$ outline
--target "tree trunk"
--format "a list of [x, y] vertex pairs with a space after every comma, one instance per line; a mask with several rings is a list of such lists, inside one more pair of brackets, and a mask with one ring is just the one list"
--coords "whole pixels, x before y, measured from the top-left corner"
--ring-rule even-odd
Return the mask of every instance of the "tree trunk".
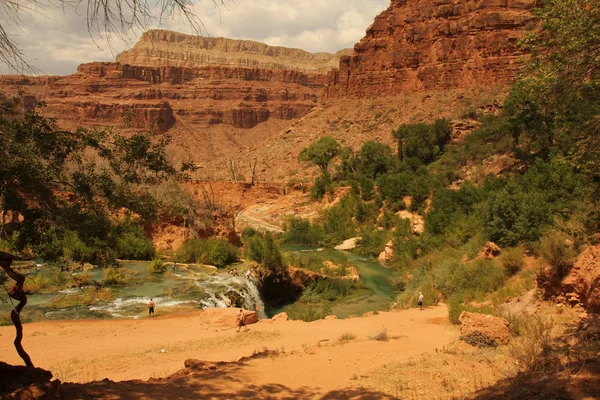
[[11, 278], [17, 283], [9, 290], [9, 296], [19, 302], [11, 312], [11, 320], [16, 329], [16, 336], [14, 342], [15, 349], [25, 363], [27, 367], [33, 368], [34, 366], [29, 356], [23, 347], [21, 343], [23, 336], [23, 328], [20, 319], [20, 314], [27, 302], [27, 298], [23, 288], [25, 280], [25, 276], [11, 268], [12, 262], [16, 257], [4, 252], [0, 252], [0, 266], [7, 274]]

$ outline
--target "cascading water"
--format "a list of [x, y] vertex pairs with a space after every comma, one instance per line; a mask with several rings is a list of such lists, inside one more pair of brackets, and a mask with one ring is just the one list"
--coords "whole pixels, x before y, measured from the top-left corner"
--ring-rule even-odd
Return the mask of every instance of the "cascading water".
[[228, 307], [228, 300], [231, 301], [232, 294], [243, 300], [243, 308], [250, 310], [256, 310], [259, 318], [266, 318], [263, 302], [257, 287], [252, 278], [248, 278], [237, 276], [216, 274], [207, 276], [202, 279], [197, 281], [196, 284], [203, 289], [207, 296], [206, 298], [200, 300], [200, 305], [204, 308], [216, 307], [219, 308], [224, 308]]
[[[170, 268], [165, 274], [158, 276], [148, 272], [148, 262], [123, 262], [122, 266], [130, 278], [126, 285], [102, 288], [104, 298], [96, 298], [94, 291], [99, 290], [95, 286], [76, 288], [66, 288], [59, 291], [48, 291], [31, 295], [26, 311], [23, 315], [26, 322], [38, 321], [48, 319], [140, 318], [147, 316], [147, 304], [152, 297], [156, 307], [156, 315], [198, 308], [217, 307], [225, 308], [229, 302], [234, 306], [257, 311], [258, 318], [266, 318], [263, 302], [254, 279], [239, 275], [230, 275], [200, 267], [192, 267], [185, 265], [177, 265]], [[96, 269], [88, 272], [95, 281], [103, 281], [104, 270]], [[11, 310], [9, 303], [0, 302], [0, 314]], [[49, 274], [45, 269], [32, 272], [33, 277], [37, 274]]]

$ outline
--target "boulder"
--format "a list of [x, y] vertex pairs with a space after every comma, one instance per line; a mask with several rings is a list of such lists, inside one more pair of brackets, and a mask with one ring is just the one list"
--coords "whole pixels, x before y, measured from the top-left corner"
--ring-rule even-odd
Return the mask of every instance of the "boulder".
[[361, 237], [354, 237], [344, 241], [340, 244], [334, 247], [334, 249], [339, 250], [351, 250], [357, 247], [357, 240], [361, 239], [359, 238]]
[[282, 312], [277, 314], [271, 318], [271, 321], [274, 322], [288, 321], [288, 316], [286, 312]]
[[30, 400], [37, 399], [61, 399], [61, 384], [60, 380], [52, 380], [52, 372], [38, 368], [28, 368], [24, 366], [14, 366], [0, 362], [0, 391], [0, 398], [5, 399], [26, 399]]
[[500, 254], [502, 250], [499, 246], [492, 242], [487, 242], [480, 252], [478, 253], [478, 257], [488, 259], [492, 259], [496, 257]]
[[[200, 318], [203, 323], [217, 327], [224, 328], [228, 328], [237, 327], [237, 319], [240, 308], [208, 308], [200, 314]], [[253, 311], [244, 310], [245, 325], [249, 325], [258, 322], [257, 312]]]
[[390, 240], [385, 246], [384, 250], [379, 254], [378, 258], [381, 263], [383, 263], [394, 260], [393, 259], [394, 254], [393, 249], [393, 241]]
[[417, 235], [423, 233], [425, 229], [425, 224], [424, 219], [420, 214], [412, 213], [406, 210], [401, 210], [395, 214], [401, 219], [407, 219], [410, 221], [412, 233]]
[[469, 336], [477, 332], [486, 336], [493, 340], [498, 344], [508, 344], [510, 337], [509, 324], [506, 319], [478, 313], [474, 313], [463, 311], [459, 317], [460, 323], [460, 332], [462, 336]]

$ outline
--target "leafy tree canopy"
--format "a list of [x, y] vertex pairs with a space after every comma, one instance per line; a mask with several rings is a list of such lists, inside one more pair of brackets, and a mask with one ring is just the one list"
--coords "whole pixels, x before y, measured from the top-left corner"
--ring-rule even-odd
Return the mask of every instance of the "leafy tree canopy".
[[[170, 139], [168, 135], [152, 141], [149, 135], [137, 134], [127, 138], [107, 129], [95, 130], [80, 129], [73, 131], [60, 129], [54, 120], [45, 118], [35, 111], [22, 113], [17, 100], [0, 97], [0, 191], [0, 207], [3, 215], [10, 214], [17, 224], [12, 224], [11, 231], [2, 226], [2, 238], [10, 240], [16, 250], [32, 249], [43, 253], [47, 245], [52, 245], [56, 236], [67, 236], [84, 242], [78, 247], [103, 243], [107, 252], [110, 245], [108, 239], [113, 216], [126, 210], [139, 215], [144, 221], [156, 218], [158, 205], [148, 191], [148, 187], [172, 176], [184, 177], [189, 164], [177, 169], [168, 162], [165, 151]], [[102, 251], [90, 257], [101, 264], [106, 261], [106, 253]]]
[[302, 150], [298, 157], [298, 161], [307, 161], [317, 166], [325, 173], [332, 159], [341, 154], [342, 149], [339, 143], [331, 136], [326, 136], [321, 138], [315, 143]]

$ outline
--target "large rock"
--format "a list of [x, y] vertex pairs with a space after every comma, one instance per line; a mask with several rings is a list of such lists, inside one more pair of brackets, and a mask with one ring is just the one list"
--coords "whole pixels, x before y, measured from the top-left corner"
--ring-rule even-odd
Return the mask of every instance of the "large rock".
[[[222, 328], [228, 328], [237, 327], [237, 318], [239, 314], [239, 308], [209, 308], [200, 313], [200, 318], [203, 323]], [[244, 316], [246, 325], [254, 324], [254, 323], [258, 322], [257, 312], [253, 311], [244, 310]]]
[[385, 246], [384, 250], [379, 254], [378, 259], [381, 263], [392, 261], [394, 256], [393, 245], [393, 241], [390, 240]]
[[333, 97], [356, 96], [356, 97], [399, 94], [409, 91], [451, 88], [484, 87], [511, 82], [516, 76], [520, 68], [523, 51], [518, 45], [519, 40], [535, 20], [531, 12], [534, 6], [534, 0], [456, 0], [450, 1], [392, 0], [389, 8], [376, 17], [374, 23], [367, 29], [365, 37], [354, 46], [354, 55], [341, 57], [338, 69], [330, 72], [326, 96]]
[[586, 247], [577, 258], [570, 272], [563, 280], [561, 284], [561, 291], [564, 297], [571, 302], [575, 301], [580, 304], [586, 309], [594, 313], [600, 313], [600, 245]]
[[33, 400], [42, 399], [58, 399], [62, 398], [60, 392], [61, 381], [57, 380], [52, 380], [52, 372], [38, 368], [28, 368], [24, 366], [13, 366], [0, 361], [0, 398], [5, 399]]
[[417, 235], [423, 233], [425, 229], [425, 225], [424, 218], [420, 215], [416, 213], [412, 213], [406, 210], [401, 210], [395, 214], [401, 219], [407, 219], [410, 221], [412, 233]]
[[288, 321], [288, 316], [286, 312], [282, 312], [275, 315], [271, 318], [271, 321], [275, 322], [279, 322]]
[[510, 337], [509, 324], [506, 319], [489, 315], [474, 313], [463, 311], [459, 317], [460, 323], [460, 331], [461, 335], [466, 337], [478, 332], [493, 340], [498, 344], [508, 344]]
[[499, 256], [502, 251], [502, 249], [497, 245], [493, 242], [487, 242], [480, 252], [478, 253], [478, 257], [488, 259], [492, 259], [498, 256]]
[[361, 237], [354, 237], [349, 239], [345, 240], [340, 244], [334, 247], [334, 249], [339, 250], [351, 250], [357, 247], [357, 240], [361, 239], [359, 238]]

